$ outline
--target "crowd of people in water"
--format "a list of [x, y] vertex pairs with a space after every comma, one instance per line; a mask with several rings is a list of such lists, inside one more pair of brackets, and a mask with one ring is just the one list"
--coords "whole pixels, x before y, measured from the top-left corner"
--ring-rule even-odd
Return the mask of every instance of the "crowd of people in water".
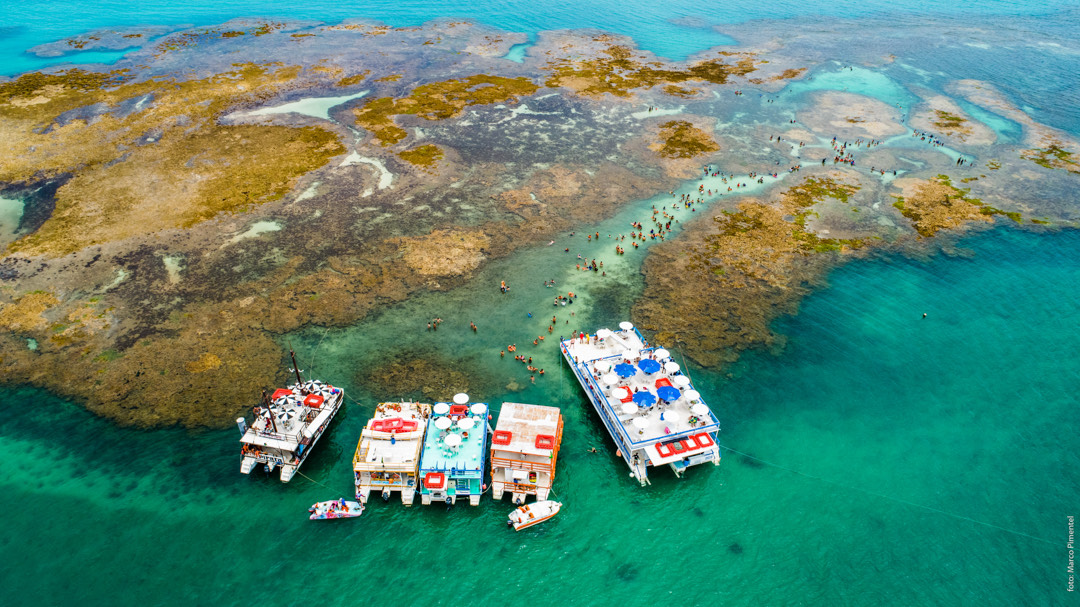
[[[704, 165], [701, 170], [704, 178], [719, 178], [721, 184], [714, 189], [700, 183], [696, 192], [669, 192], [673, 200], [669, 211], [666, 205], [653, 205], [651, 214], [647, 221], [631, 221], [627, 233], [607, 234], [607, 238], [614, 242], [614, 253], [618, 256], [625, 255], [627, 237], [635, 250], [648, 241], [664, 240], [680, 222], [674, 214], [680, 209], [696, 213], [696, 206], [713, 197], [722, 196], [726, 193], [737, 193], [754, 182], [764, 185], [766, 176], [775, 179], [780, 176], [777, 171], [759, 173], [753, 170], [744, 176], [724, 173], [711, 165]], [[874, 148], [883, 144], [883, 140], [859, 138], [849, 142], [833, 137], [830, 143], [833, 150], [832, 163], [856, 166], [855, 151]], [[517, 353], [518, 345], [513, 343], [500, 350], [499, 356], [504, 359], [508, 352], [530, 372], [530, 382], [535, 383], [536, 377], [545, 375], [544, 369], [533, 364], [533, 357]], [[603, 261], [578, 253], [574, 270], [607, 276]], [[578, 297], [572, 290], [552, 296], [552, 306], [558, 308], [571, 305]], [[942, 147], [946, 144], [937, 136], [931, 133], [913, 130], [911, 136], [936, 147]], [[600, 242], [601, 237], [599, 230], [584, 235], [586, 243]], [[883, 176], [890, 172], [895, 176], [899, 172], [894, 169], [888, 170], [874, 166], [869, 171]], [[559, 319], [555, 313], [547, 327], [547, 335], [553, 335]], [[437, 331], [442, 319], [436, 318], [426, 324], [428, 331]], [[541, 334], [532, 339], [533, 346], [543, 345], [546, 336]], [[503, 279], [499, 287], [502, 294], [510, 292], [510, 286]], [[552, 278], [543, 282], [545, 288], [555, 288], [556, 280]], [[787, 169], [789, 173], [801, 171], [802, 164], [794, 164]], [[955, 162], [958, 167], [971, 161], [960, 155]], [[476, 323], [470, 320], [469, 327], [475, 333], [479, 331]], [[770, 141], [781, 142], [782, 136], [770, 136]], [[562, 251], [570, 255], [572, 249], [567, 245]], [[829, 157], [821, 160], [823, 166], [827, 165]], [[570, 320], [564, 318], [564, 325], [569, 325]], [[800, 141], [797, 146], [801, 148], [806, 145]], [[570, 232], [569, 236], [574, 237], [576, 232]], [[556, 244], [554, 239], [548, 245]], [[572, 310], [569, 316], [576, 316]], [[532, 312], [526, 318], [533, 318]]]

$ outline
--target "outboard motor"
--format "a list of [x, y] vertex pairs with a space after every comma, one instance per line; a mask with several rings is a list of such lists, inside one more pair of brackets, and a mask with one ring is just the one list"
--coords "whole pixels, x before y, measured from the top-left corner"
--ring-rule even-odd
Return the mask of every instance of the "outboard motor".
[[390, 490], [388, 489], [384, 489], [381, 494], [383, 500], [387, 502], [390, 500], [391, 494]]

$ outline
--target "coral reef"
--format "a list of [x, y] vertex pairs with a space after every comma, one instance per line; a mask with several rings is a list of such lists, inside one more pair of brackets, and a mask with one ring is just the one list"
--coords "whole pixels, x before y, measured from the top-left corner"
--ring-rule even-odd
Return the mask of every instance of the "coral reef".
[[814, 206], [828, 197], [846, 201], [859, 187], [827, 177], [811, 177], [783, 192], [775, 203], [751, 200], [739, 203], [734, 212], [728, 211], [711, 218], [698, 220], [679, 238], [654, 247], [644, 266], [646, 293], [631, 312], [637, 325], [656, 332], [657, 342], [685, 346], [687, 355], [706, 366], [733, 361], [742, 349], [783, 344], [769, 326], [778, 315], [793, 313], [811, 285], [820, 280], [833, 262], [831, 256], [820, 253], [848, 251], [862, 246], [863, 242], [822, 238], [804, 226]]

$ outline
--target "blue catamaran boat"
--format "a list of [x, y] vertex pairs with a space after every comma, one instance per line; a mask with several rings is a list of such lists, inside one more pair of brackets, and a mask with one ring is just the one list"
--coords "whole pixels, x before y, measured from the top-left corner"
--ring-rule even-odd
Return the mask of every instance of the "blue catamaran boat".
[[467, 394], [457, 394], [453, 403], [436, 403], [427, 422], [427, 429], [421, 454], [419, 474], [421, 503], [425, 505], [436, 503], [455, 504], [458, 498], [467, 498], [471, 506], [479, 505], [480, 499], [486, 487], [484, 481], [487, 459], [488, 440], [492, 431], [488, 422], [489, 410], [486, 403], [469, 403]]

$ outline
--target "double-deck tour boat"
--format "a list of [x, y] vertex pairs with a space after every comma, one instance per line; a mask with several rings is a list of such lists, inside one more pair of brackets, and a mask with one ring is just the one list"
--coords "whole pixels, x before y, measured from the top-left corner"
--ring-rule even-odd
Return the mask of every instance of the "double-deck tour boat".
[[470, 403], [467, 394], [456, 394], [453, 403], [436, 403], [429, 418], [421, 456], [420, 471], [420, 492], [422, 504], [442, 503], [453, 505], [460, 498], [468, 498], [470, 505], [477, 506], [486, 487], [484, 481], [487, 453], [487, 443], [491, 430], [488, 420], [489, 410], [485, 403]]
[[622, 322], [617, 331], [599, 329], [594, 335], [580, 333], [559, 343], [564, 356], [617, 446], [617, 451], [641, 485], [649, 484], [647, 467], [667, 464], [680, 477], [689, 466], [710, 462], [719, 465], [721, 455], [716, 439], [720, 427], [717, 419], [667, 350], [651, 347], [632, 323]]
[[249, 425], [245, 417], [236, 419], [241, 432], [242, 454], [241, 473], [248, 474], [259, 464], [265, 465], [268, 473], [279, 467], [281, 482], [288, 482], [306, 459], [340, 408], [344, 397], [343, 390], [317, 380], [304, 381], [296, 364], [295, 355], [290, 351], [296, 375], [297, 383], [287, 388], [278, 389], [269, 397], [264, 391], [262, 406], [253, 407], [253, 419]]
[[387, 501], [394, 492], [399, 492], [403, 503], [407, 506], [412, 506], [416, 492], [420, 457], [431, 409], [431, 404], [412, 402], [388, 402], [379, 404], [373, 417], [362, 431], [353, 460], [354, 480], [356, 488], [356, 499], [366, 504], [370, 492], [377, 492]]
[[491, 454], [492, 487], [494, 500], [502, 499], [504, 492], [510, 492], [514, 504], [522, 505], [530, 494], [540, 501], [547, 500], [552, 485], [562, 434], [563, 422], [559, 407], [507, 402], [502, 405], [492, 439]]

